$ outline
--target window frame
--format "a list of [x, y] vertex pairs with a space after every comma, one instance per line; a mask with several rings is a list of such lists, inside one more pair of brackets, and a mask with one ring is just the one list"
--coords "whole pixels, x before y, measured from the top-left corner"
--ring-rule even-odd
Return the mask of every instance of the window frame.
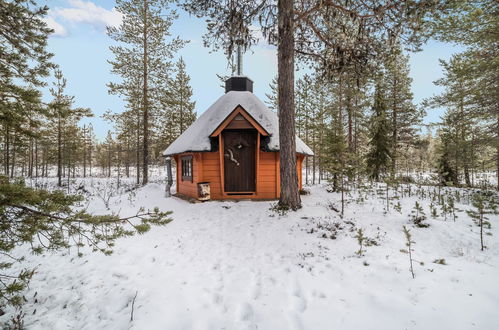
[[181, 177], [182, 181], [188, 181], [193, 182], [193, 155], [185, 155], [180, 157], [181, 171]]

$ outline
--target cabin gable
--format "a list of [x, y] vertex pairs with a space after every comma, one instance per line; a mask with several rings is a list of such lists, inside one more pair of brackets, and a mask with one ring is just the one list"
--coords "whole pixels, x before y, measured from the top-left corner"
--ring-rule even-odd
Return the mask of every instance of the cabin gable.
[[222, 122], [212, 133], [209, 137], [215, 137], [219, 135], [224, 129], [228, 129], [239, 126], [245, 126], [241, 129], [250, 129], [255, 128], [262, 136], [267, 136], [270, 134], [249, 114], [242, 106], [238, 105]]

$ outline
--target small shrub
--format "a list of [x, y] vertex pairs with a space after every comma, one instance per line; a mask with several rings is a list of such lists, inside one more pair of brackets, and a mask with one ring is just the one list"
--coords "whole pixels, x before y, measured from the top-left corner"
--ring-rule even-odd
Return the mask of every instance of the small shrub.
[[273, 212], [278, 214], [279, 216], [283, 216], [287, 214], [290, 210], [290, 208], [286, 206], [281, 205], [278, 203], [274, 203], [270, 206], [269, 210]]
[[424, 222], [426, 220], [426, 216], [420, 204], [416, 201], [413, 209], [411, 212], [411, 220], [414, 224], [417, 227], [422, 228], [426, 228], [430, 226], [428, 223]]
[[302, 195], [310, 195], [310, 190], [303, 188], [299, 190], [299, 194]]
[[356, 253], [359, 257], [363, 255], [363, 246], [366, 239], [366, 238], [363, 233], [363, 231], [360, 227], [357, 231], [357, 235], [354, 237], [358, 239], [357, 240], [359, 245], [359, 249]]
[[442, 258], [443, 259], [435, 259], [433, 262], [433, 263], [443, 265], [447, 265], [446, 260]]
[[398, 176], [396, 179], [397, 182], [402, 183], [408, 184], [415, 183], [415, 181], [413, 177], [406, 175], [400, 175], [402, 176]]

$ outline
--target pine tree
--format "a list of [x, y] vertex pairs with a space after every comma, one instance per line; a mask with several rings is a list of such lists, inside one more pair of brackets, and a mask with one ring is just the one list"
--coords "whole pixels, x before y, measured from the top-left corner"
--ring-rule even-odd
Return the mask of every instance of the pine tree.
[[186, 66], [182, 56], [177, 63], [176, 68], [176, 75], [172, 85], [174, 110], [172, 110], [178, 114], [178, 119], [179, 133], [181, 134], [196, 120], [195, 106], [195, 102], [191, 100], [193, 92], [191, 86], [189, 85], [190, 79], [186, 71]]
[[479, 192], [472, 195], [472, 204], [475, 209], [467, 211], [468, 215], [475, 221], [480, 228], [480, 241], [481, 251], [483, 251], [485, 247], [483, 238], [484, 226], [490, 228], [490, 224], [488, 215], [495, 215], [499, 214], [497, 210], [497, 201], [495, 201], [493, 197], [487, 196], [483, 193]]
[[369, 143], [370, 150], [366, 156], [367, 170], [369, 177], [378, 182], [387, 171], [390, 158], [390, 144], [388, 134], [388, 127], [389, 127], [386, 110], [387, 110], [383, 86], [378, 82], [376, 86], [376, 89], [374, 97], [373, 113], [370, 122], [370, 135], [371, 137]]
[[390, 145], [391, 167], [390, 169], [392, 177], [396, 176], [399, 166], [398, 162], [403, 150], [408, 148], [415, 140], [415, 129], [416, 125], [420, 124], [423, 116], [422, 112], [417, 110], [412, 102], [413, 96], [411, 89], [412, 78], [409, 77], [410, 70], [409, 63], [409, 57], [403, 54], [399, 44], [390, 51], [385, 60], [385, 65], [386, 71], [385, 75], [386, 87], [387, 116], [390, 123]]
[[25, 149], [24, 142], [27, 136], [33, 142], [36, 128], [39, 124], [44, 107], [41, 103], [41, 93], [36, 89], [45, 85], [43, 78], [48, 77], [50, 69], [55, 66], [50, 62], [52, 55], [46, 48], [48, 36], [52, 31], [47, 26], [43, 19], [46, 15], [48, 10], [47, 6], [39, 7], [33, 0], [19, 0], [15, 1], [0, 1], [0, 8], [0, 77], [0, 129], [2, 133], [3, 151], [3, 160], [4, 175], [13, 176], [16, 168], [16, 156]]
[[[268, 108], [274, 112], [278, 112], [278, 103], [277, 82], [277, 76], [272, 79], [272, 80], [270, 84], [269, 83], [270, 93], [265, 94], [267, 99], [265, 102]], [[298, 88], [297, 93], [298, 94], [299, 93], [299, 89]]]
[[167, 147], [194, 122], [196, 118], [195, 107], [195, 101], [191, 101], [193, 92], [190, 84], [190, 78], [186, 71], [186, 66], [184, 61], [181, 57], [176, 65], [176, 74], [174, 78], [166, 89], [164, 96], [161, 100], [162, 108], [159, 112], [161, 118], [158, 125], [158, 140], [157, 142], [158, 152], [162, 152]]
[[327, 138], [325, 157], [325, 162], [328, 172], [332, 174], [333, 191], [341, 191], [343, 187], [340, 190], [339, 180], [343, 181], [343, 177], [345, 173], [346, 162], [345, 160], [347, 148], [346, 138], [344, 132], [342, 121], [338, 111], [335, 111], [332, 116], [331, 128], [327, 130], [326, 140]]
[[499, 87], [499, 82], [497, 78], [499, 70], [499, 63], [497, 59], [499, 55], [499, 48], [497, 36], [499, 8], [496, 0], [479, 0], [465, 1], [450, 1], [447, 10], [439, 12], [431, 23], [434, 37], [442, 41], [456, 43], [466, 47], [465, 51], [454, 56], [454, 61], [459, 61], [463, 73], [459, 80], [465, 87], [466, 97], [466, 102], [473, 106], [473, 118], [479, 119], [479, 125], [484, 137], [479, 141], [495, 149], [495, 154], [490, 158], [496, 162], [497, 187], [499, 191], [499, 98], [497, 94]]
[[60, 70], [55, 70], [55, 77], [56, 80], [53, 84], [53, 88], [50, 90], [54, 100], [50, 103], [51, 117], [53, 119], [56, 133], [57, 157], [57, 168], [58, 186], [62, 186], [63, 168], [63, 143], [70, 141], [69, 137], [65, 137], [65, 135], [69, 129], [70, 126], [77, 122], [83, 117], [87, 117], [92, 116], [91, 111], [85, 108], [73, 108], [72, 106], [74, 101], [73, 97], [65, 95], [64, 92], [67, 82]]
[[455, 154], [456, 166], [463, 169], [464, 177], [467, 186], [471, 186], [470, 170], [471, 164], [471, 154], [472, 150], [471, 141], [471, 127], [476, 124], [476, 118], [473, 114], [473, 106], [469, 99], [466, 78], [464, 77], [465, 69], [462, 62], [456, 57], [453, 57], [448, 64], [442, 60], [440, 64], [444, 67], [445, 77], [437, 81], [435, 84], [446, 87], [446, 91], [440, 96], [435, 99], [437, 103], [447, 106], [449, 110], [444, 119], [444, 124], [453, 130], [453, 141], [455, 144]]
[[157, 96], [164, 93], [164, 83], [169, 80], [172, 68], [172, 59], [175, 53], [183, 46], [184, 42], [177, 37], [167, 42], [167, 38], [171, 37], [170, 30], [173, 20], [177, 18], [176, 12], [169, 9], [167, 0], [116, 0], [116, 10], [124, 15], [122, 23], [118, 28], [108, 26], [108, 35], [121, 44], [117, 46], [110, 46], [115, 58], [110, 62], [112, 66], [112, 73], [120, 75], [123, 80], [119, 83], [109, 83], [110, 92], [124, 96], [127, 100], [133, 104], [133, 108], [141, 113], [142, 131], [142, 184], [148, 184], [148, 172], [151, 129], [155, 124], [151, 122], [155, 118], [154, 113], [160, 106]]
[[451, 145], [450, 136], [446, 131], [442, 130], [443, 131], [439, 132], [440, 143], [439, 147], [437, 151], [438, 155], [437, 164], [437, 170], [439, 174], [440, 180], [440, 184], [447, 186], [451, 186], [456, 185], [459, 183], [456, 171], [451, 165], [452, 153], [450, 143]]
[[[315, 144], [315, 134], [313, 129], [315, 108], [314, 102], [314, 98], [312, 87], [313, 84], [312, 77], [306, 74], [296, 81], [296, 110], [295, 123], [298, 135], [307, 145], [311, 146]], [[313, 176], [314, 184], [315, 182], [315, 170], [316, 156], [314, 156], [305, 158], [305, 181], [307, 185], [309, 181], [310, 163], [310, 158], [312, 158]], [[277, 88], [274, 93], [277, 103]]]

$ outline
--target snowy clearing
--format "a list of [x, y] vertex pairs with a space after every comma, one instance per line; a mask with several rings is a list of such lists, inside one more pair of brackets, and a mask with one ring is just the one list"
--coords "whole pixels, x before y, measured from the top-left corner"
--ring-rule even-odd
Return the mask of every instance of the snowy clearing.
[[[429, 211], [430, 199], [419, 199], [428, 218], [429, 228], [416, 228], [408, 219], [417, 197], [405, 197], [391, 202], [390, 209], [385, 215], [383, 194], [353, 192], [348, 198], [344, 218], [331, 208], [340, 208], [340, 193], [327, 193], [326, 186], [312, 186], [310, 195], [302, 196], [304, 208], [281, 216], [270, 209], [274, 202], [211, 202], [191, 204], [177, 198], [164, 198], [164, 185], [152, 183], [134, 192], [110, 197], [109, 207], [122, 215], [134, 214], [140, 206], [173, 211], [173, 222], [164, 227], [154, 227], [145, 235], [119, 239], [112, 256], [87, 252], [80, 259], [74, 250], [64, 253], [28, 256], [27, 265], [38, 268], [26, 294], [25, 325], [30, 329], [307, 329], [499, 329], [499, 289], [497, 285], [499, 270], [498, 216], [490, 216], [492, 227], [485, 236], [486, 251], [480, 251], [479, 228], [464, 212], [459, 212], [455, 223], [449, 216], [432, 218]], [[403, 224], [410, 229], [415, 243], [413, 249], [415, 279], [409, 274], [409, 256], [399, 250], [406, 249]], [[97, 213], [107, 213], [103, 197], [93, 196], [87, 210]], [[362, 257], [355, 254], [359, 249], [356, 234], [360, 227], [367, 238]], [[399, 202], [402, 209], [400, 214], [393, 207]], [[435, 263], [436, 259], [444, 259], [447, 265]], [[15, 252], [22, 254], [28, 247], [21, 247]], [[457, 204], [460, 209], [468, 209], [472, 206]]]

